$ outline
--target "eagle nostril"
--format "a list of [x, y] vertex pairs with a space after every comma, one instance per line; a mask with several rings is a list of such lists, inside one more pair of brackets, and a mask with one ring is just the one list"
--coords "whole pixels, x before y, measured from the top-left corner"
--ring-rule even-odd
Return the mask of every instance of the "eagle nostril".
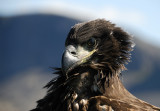
[[75, 46], [71, 45], [70, 45], [66, 47], [66, 51], [70, 53], [69, 54], [73, 55], [71, 56], [76, 56], [77, 54], [77, 50]]
[[76, 52], [72, 51], [71, 53], [72, 55], [76, 55]]

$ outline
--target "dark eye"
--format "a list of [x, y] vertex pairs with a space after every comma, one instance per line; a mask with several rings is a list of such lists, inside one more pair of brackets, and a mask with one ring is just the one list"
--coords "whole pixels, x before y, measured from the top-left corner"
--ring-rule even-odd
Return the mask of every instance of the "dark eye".
[[92, 38], [88, 40], [87, 45], [89, 47], [94, 47], [97, 43], [96, 44], [96, 39], [94, 38]]

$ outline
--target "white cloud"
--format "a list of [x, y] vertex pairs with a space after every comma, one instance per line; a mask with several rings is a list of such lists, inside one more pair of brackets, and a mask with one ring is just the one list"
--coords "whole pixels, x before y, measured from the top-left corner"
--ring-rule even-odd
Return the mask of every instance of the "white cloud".
[[146, 23], [146, 19], [144, 18], [146, 18], [144, 14], [134, 10], [134, 11], [129, 9], [127, 10], [119, 9], [113, 6], [105, 6], [108, 8], [103, 8], [95, 13], [99, 14], [98, 15], [98, 17], [103, 18], [105, 18], [114, 22], [123, 25], [121, 24], [130, 26], [135, 27], [139, 27], [145, 24]]
[[112, 21], [121, 22], [128, 24], [135, 25], [141, 25], [145, 21], [144, 17], [145, 18], [143, 14], [137, 11], [132, 11], [131, 9], [125, 10], [119, 9], [116, 7], [109, 5], [105, 5], [105, 8], [104, 6], [99, 8], [97, 6], [96, 10], [94, 7], [89, 7], [88, 3], [87, 5], [82, 7], [79, 3], [75, 4], [69, 2], [61, 1], [53, 1], [49, 0], [41, 1], [24, 0], [20, 1], [19, 0], [8, 4], [9, 2], [11, 0], [8, 0], [8, 2], [1, 2], [0, 9], [0, 13], [6, 15], [18, 14], [33, 13], [37, 12], [50, 13], [62, 15], [69, 17], [71, 17], [82, 20], [85, 20], [99, 18], [105, 18]]
[[49, 0], [41, 1], [30, 1], [32, 0], [27, 1], [23, 0], [24, 1], [14, 2], [10, 3], [12, 4], [8, 4], [8, 2], [1, 3], [0, 12], [1, 14], [8, 15], [18, 14], [35, 13], [39, 12], [42, 13], [51, 13], [60, 15], [70, 17], [81, 20], [88, 20], [98, 18], [105, 18], [114, 22], [129, 25], [136, 27], [142, 26], [145, 22], [146, 21], [145, 19], [146, 17], [141, 13], [137, 11], [131, 9], [125, 10], [122, 9], [124, 8], [119, 9], [116, 7], [110, 5], [106, 5], [105, 7], [98, 8], [97, 6], [96, 10], [94, 7], [89, 7], [87, 3], [85, 7], [84, 5], [83, 7], [78, 4], [75, 4], [63, 1], [53, 1]]

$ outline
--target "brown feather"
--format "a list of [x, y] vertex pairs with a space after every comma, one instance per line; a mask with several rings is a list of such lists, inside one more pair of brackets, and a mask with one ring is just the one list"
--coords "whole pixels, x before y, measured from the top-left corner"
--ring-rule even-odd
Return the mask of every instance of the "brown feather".
[[96, 20], [78, 24], [72, 27], [67, 37], [65, 45], [74, 44], [78, 44], [82, 46], [91, 38], [94, 37], [97, 41], [96, 52], [93, 53], [89, 60], [85, 63], [78, 66], [70, 71], [68, 75], [64, 72], [63, 72], [61, 68], [53, 68], [57, 71], [54, 73], [59, 75], [48, 83], [45, 87], [48, 88], [48, 92], [46, 96], [42, 99], [38, 101], [38, 105], [33, 111], [114, 111], [160, 111], [160, 108], [156, 107], [145, 102], [137, 98], [127, 91], [127, 90], [123, 85], [119, 77], [121, 73], [121, 71], [126, 70], [125, 66], [130, 60], [130, 53], [133, 49], [134, 44], [131, 36], [120, 28], [116, 26], [110, 22], [103, 19], [98, 19]]

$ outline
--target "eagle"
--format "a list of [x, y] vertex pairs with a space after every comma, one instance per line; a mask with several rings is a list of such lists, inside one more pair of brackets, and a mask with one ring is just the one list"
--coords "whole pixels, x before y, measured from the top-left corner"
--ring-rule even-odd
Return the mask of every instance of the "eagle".
[[42, 99], [37, 102], [37, 107], [30, 111], [160, 111], [160, 108], [159, 108], [141, 100], [132, 95], [124, 86], [121, 81], [120, 77], [123, 70], [126, 70], [125, 64], [129, 63], [131, 56], [131, 52], [134, 46], [133, 37], [119, 27], [109, 21], [102, 19], [98, 19], [90, 21], [79, 23], [73, 26], [69, 32], [66, 39], [65, 44], [65, 50], [62, 56], [61, 64], [62, 63], [61, 68], [54, 68], [55, 72], [53, 73], [58, 75], [54, 78], [45, 86], [48, 90], [46, 96]]

